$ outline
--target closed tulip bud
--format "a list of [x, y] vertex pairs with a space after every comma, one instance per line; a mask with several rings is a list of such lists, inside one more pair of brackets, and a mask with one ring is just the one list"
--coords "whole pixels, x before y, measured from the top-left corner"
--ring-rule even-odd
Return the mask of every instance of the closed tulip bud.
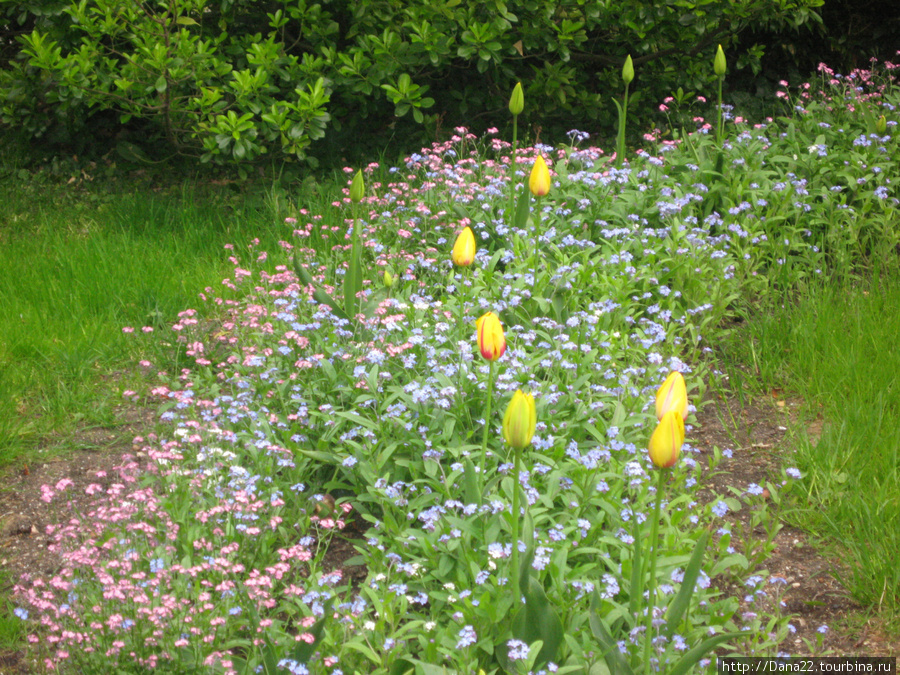
[[649, 456], [654, 465], [659, 468], [668, 468], [674, 465], [679, 456], [685, 437], [684, 421], [680, 414], [677, 410], [670, 410], [663, 417], [651, 436], [649, 444]]
[[504, 354], [506, 347], [506, 343], [503, 328], [498, 316], [492, 312], [488, 312], [478, 319], [476, 323], [477, 339], [478, 345], [482, 356], [489, 361], [494, 361], [500, 358]]
[[633, 81], [634, 77], [634, 70], [633, 65], [632, 58], [629, 54], [625, 61], [622, 71], [622, 79], [627, 86]]
[[550, 184], [550, 176], [548, 168], [542, 156], [539, 154], [534, 163], [529, 180], [529, 189], [534, 196], [541, 197], [549, 194]]
[[717, 51], [714, 60], [714, 71], [717, 77], [724, 77], [726, 70], [726, 60], [724, 52], [721, 45], [718, 45]]
[[509, 109], [512, 115], [517, 116], [522, 113], [524, 106], [524, 95], [521, 83], [516, 83], [509, 102]]
[[658, 420], [661, 420], [665, 414], [672, 410], [678, 411], [683, 421], [687, 417], [688, 401], [685, 382], [683, 377], [679, 371], [673, 371], [666, 379], [658, 391], [656, 397], [656, 413]]
[[885, 115], [881, 115], [876, 122], [875, 129], [878, 134], [884, 134], [886, 130], [887, 126]]
[[451, 253], [451, 259], [455, 265], [463, 267], [468, 267], [474, 262], [476, 250], [476, 243], [473, 231], [467, 226], [462, 231], [457, 238]]
[[355, 175], [352, 181], [350, 189], [350, 198], [354, 203], [358, 203], [363, 199], [365, 192], [365, 188], [362, 170], [359, 170]]
[[394, 276], [389, 272], [391, 271], [385, 270], [383, 277], [383, 282], [386, 288], [390, 288], [394, 285], [395, 281]]
[[531, 443], [536, 427], [536, 413], [534, 400], [532, 394], [526, 394], [517, 389], [508, 405], [503, 420], [503, 436], [507, 443], [516, 450], [523, 450]]

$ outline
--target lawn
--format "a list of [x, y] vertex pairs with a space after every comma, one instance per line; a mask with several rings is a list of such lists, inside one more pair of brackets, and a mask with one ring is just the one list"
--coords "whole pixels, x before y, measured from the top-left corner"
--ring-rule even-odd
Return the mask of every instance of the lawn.
[[[816, 534], [841, 537], [855, 553], [852, 589], [860, 600], [890, 613], [900, 604], [900, 580], [888, 564], [897, 543], [840, 525], [832, 505], [891, 527], [900, 512], [895, 449], [854, 439], [835, 388], [859, 390], [851, 405], [862, 411], [885, 387], [884, 368], [872, 387], [854, 385], [853, 367], [841, 375], [776, 362], [784, 348], [834, 352], [820, 337], [848, 325], [845, 291], [897, 273], [897, 94], [891, 68], [884, 66], [784, 90], [785, 116], [754, 123], [702, 101], [667, 101], [669, 126], [647, 134], [645, 148], [614, 158], [575, 130], [561, 144], [513, 148], [495, 129], [478, 138], [465, 129], [392, 165], [349, 168], [334, 198], [297, 199], [286, 214], [269, 212], [265, 238], [229, 246], [225, 279], [194, 281], [200, 302], [161, 312], [118, 310], [97, 342], [168, 366], [151, 385], [120, 385], [127, 399], [160, 406], [160, 427], [135, 439], [147, 466], [133, 462], [85, 487], [97, 501], [49, 533], [63, 564], [51, 577], [31, 576], [15, 588], [16, 615], [29, 626], [31, 647], [51, 670], [97, 672], [114, 663], [119, 672], [328, 673], [687, 673], [714, 668], [714, 654], [773, 655], [791, 632], [791, 618], [773, 601], [781, 581], [738, 547], [725, 517], [732, 510], [769, 508], [757, 498], [766, 489], [777, 502], [816, 500]], [[705, 496], [715, 465], [692, 445], [693, 426], [711, 385], [723, 386], [721, 349], [744, 339], [729, 352], [744, 363], [763, 362], [739, 388], [759, 390], [775, 381], [825, 405], [835, 442], [790, 455], [765, 485]], [[350, 528], [357, 553], [342, 563], [367, 570], [362, 580], [329, 566], [329, 548]], [[802, 317], [807, 299], [844, 320], [822, 327]], [[45, 499], [65, 505], [75, 484], [64, 480], [46, 487]], [[890, 403], [855, 424], [889, 428]], [[87, 250], [88, 258], [131, 270], [119, 253]], [[890, 337], [860, 319], [857, 343]], [[125, 293], [132, 280], [115, 275], [100, 294]], [[734, 330], [743, 322], [767, 331], [785, 343]], [[847, 357], [850, 364], [874, 360], [877, 348]], [[82, 284], [76, 269], [58, 288]], [[734, 448], [716, 448], [714, 458], [726, 462]], [[742, 588], [738, 595], [719, 592], [726, 581]], [[815, 295], [822, 288], [841, 288], [836, 296]]]

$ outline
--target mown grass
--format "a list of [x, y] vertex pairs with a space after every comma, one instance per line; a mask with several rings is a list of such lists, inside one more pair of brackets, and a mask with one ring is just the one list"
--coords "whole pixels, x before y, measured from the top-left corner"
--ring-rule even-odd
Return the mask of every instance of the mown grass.
[[[229, 265], [224, 245], [233, 243], [238, 254], [254, 237], [271, 249], [291, 232], [282, 222], [293, 201], [259, 184], [212, 186], [187, 181], [176, 190], [154, 190], [144, 182], [126, 179], [106, 180], [100, 185], [66, 186], [38, 174], [13, 171], [0, 185], [0, 364], [0, 465], [7, 465], [24, 455], [52, 452], [53, 441], [77, 428], [114, 425], [122, 391], [139, 379], [138, 360], [150, 360], [154, 368], [175, 366], [176, 351], [162, 348], [151, 354], [140, 353], [136, 344], [147, 345], [122, 332], [124, 325], [167, 332], [181, 310], [198, 305], [197, 294], [207, 287], [219, 285]], [[318, 192], [311, 188], [301, 198], [316, 201]]]
[[900, 574], [895, 558], [900, 546], [900, 437], [897, 433], [897, 420], [900, 415], [900, 351], [896, 347], [900, 324], [900, 274], [896, 269], [882, 272], [863, 282], [832, 281], [814, 285], [804, 295], [755, 314], [730, 347], [730, 356], [749, 366], [755, 385], [731, 369], [734, 389], [756, 386], [781, 388], [806, 400], [808, 414], [825, 420], [820, 435], [810, 431], [806, 424], [798, 425], [795, 462], [804, 474], [809, 500], [795, 511], [800, 525], [836, 546], [849, 563], [844, 581], [861, 603], [878, 608], [896, 606], [898, 600], [887, 595], [899, 586]]

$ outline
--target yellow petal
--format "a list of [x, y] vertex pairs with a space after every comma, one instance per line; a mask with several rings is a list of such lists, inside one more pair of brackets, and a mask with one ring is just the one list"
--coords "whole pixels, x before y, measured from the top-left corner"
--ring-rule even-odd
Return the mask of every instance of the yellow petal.
[[502, 325], [497, 315], [492, 312], [488, 312], [478, 319], [476, 324], [477, 338], [479, 349], [483, 357], [490, 361], [494, 361], [500, 358], [505, 351], [506, 347], [505, 337]]
[[504, 438], [509, 445], [518, 450], [524, 449], [531, 443], [536, 427], [536, 414], [534, 400], [532, 394], [526, 394], [517, 389], [508, 405], [503, 420], [503, 432]]
[[474, 262], [476, 250], [476, 243], [473, 231], [467, 225], [458, 236], [453, 248], [451, 255], [452, 262], [458, 266], [468, 267]]
[[660, 468], [668, 468], [674, 465], [678, 458], [685, 438], [684, 422], [677, 410], [670, 410], [662, 419], [650, 438], [649, 446], [649, 456], [654, 465]]
[[685, 382], [683, 377], [679, 371], [673, 371], [666, 379], [658, 391], [656, 397], [656, 414], [659, 421], [666, 413], [672, 410], [677, 410], [683, 419], [687, 418], [688, 401]]
[[545, 161], [539, 154], [534, 163], [529, 180], [529, 188], [534, 196], [544, 196], [549, 193], [550, 187], [550, 176], [548, 168]]

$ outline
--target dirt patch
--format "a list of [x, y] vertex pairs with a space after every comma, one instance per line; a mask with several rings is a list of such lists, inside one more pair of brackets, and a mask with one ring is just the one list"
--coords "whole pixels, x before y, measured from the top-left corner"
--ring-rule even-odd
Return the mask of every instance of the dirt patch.
[[[66, 440], [73, 452], [41, 463], [7, 468], [0, 477], [5, 488], [0, 491], [0, 568], [3, 590], [8, 591], [24, 572], [49, 576], [58, 569], [59, 561], [48, 549], [47, 525], [68, 519], [60, 504], [43, 501], [41, 488], [67, 478], [75, 483], [68, 493], [74, 502], [73, 508], [87, 510], [93, 499], [83, 489], [90, 483], [113, 482], [124, 455], [137, 451], [130, 439], [152, 430], [156, 422], [154, 410], [137, 408], [122, 412], [122, 424], [114, 429], [87, 430]], [[772, 540], [774, 547], [764, 566], [771, 575], [784, 579], [782, 612], [792, 615], [796, 632], [781, 645], [781, 651], [795, 655], [809, 655], [812, 648], [836, 655], [888, 656], [900, 654], [900, 636], [894, 626], [861, 619], [863, 609], [854, 602], [832, 574], [839, 564], [817, 552], [805, 532], [785, 525]], [[707, 475], [709, 497], [731, 495], [729, 488], [745, 489], [752, 484], [764, 485], [767, 480], [780, 480], [782, 463], [789, 454], [785, 438], [796, 404], [785, 400], [765, 400], [741, 407], [733, 400], [715, 400], [701, 409], [689, 438], [707, 461], [717, 448], [732, 448], [733, 456]], [[345, 562], [356, 554], [355, 543], [363, 537], [364, 523], [350, 522], [342, 538], [333, 539], [324, 565], [327, 570], [341, 568], [355, 584], [365, 578], [365, 567], [346, 567]], [[42, 672], [22, 651], [0, 653], [0, 675], [19, 675]], [[766, 528], [753, 524], [749, 508], [726, 515], [736, 533], [746, 533], [749, 542], [766, 538]], [[741, 596], [744, 589], [723, 584], [720, 590]], [[830, 627], [825, 634], [817, 632], [822, 625]]]
[[[785, 581], [767, 589], [774, 601], [780, 601], [782, 613], [794, 617], [790, 620], [796, 631], [779, 646], [782, 652], [798, 656], [830, 654], [836, 656], [897, 656], [900, 652], [900, 635], [895, 626], [888, 627], [884, 619], [866, 618], [866, 609], [855, 602], [835, 576], [841, 571], [841, 562], [818, 551], [809, 535], [801, 529], [779, 522], [781, 528], [771, 540], [772, 549], [762, 565], [771, 576]], [[768, 480], [778, 486], [782, 479], [782, 469], [790, 466], [789, 430], [799, 423], [800, 401], [785, 400], [777, 391], [772, 396], [756, 400], [750, 405], [741, 405], [733, 399], [719, 399], [709, 402], [697, 416], [697, 423], [690, 435], [691, 441], [708, 461], [716, 447], [732, 449], [732, 456], [706, 475], [708, 485], [707, 496], [735, 496], [732, 487], [743, 493], [752, 485], [764, 486]], [[753, 518], [753, 508], [746, 505], [739, 511], [725, 515], [736, 535], [756, 547], [766, 541], [771, 527]], [[771, 502], [771, 496], [766, 489], [760, 496], [745, 498], [749, 502], [766, 500], [769, 511], [777, 518], [778, 506]], [[813, 440], [821, 434], [822, 421], [817, 419], [807, 423], [807, 432]], [[740, 597], [746, 594], [745, 589], [722, 583], [721, 591]], [[735, 548], [745, 553], [741, 542], [735, 540]]]

